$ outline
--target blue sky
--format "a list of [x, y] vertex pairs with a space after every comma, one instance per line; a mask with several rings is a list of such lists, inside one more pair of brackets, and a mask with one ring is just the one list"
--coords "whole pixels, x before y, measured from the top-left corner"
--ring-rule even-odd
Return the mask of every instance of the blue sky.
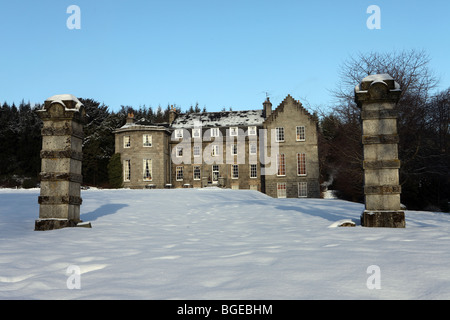
[[[431, 67], [441, 79], [441, 89], [450, 87], [450, 1], [362, 0], [271, 1], [261, 0], [219, 1], [175, 0], [163, 1], [119, 0], [52, 0], [18, 0], [0, 2], [0, 102], [18, 103], [22, 100], [38, 103], [55, 94], [69, 93], [82, 98], [92, 98], [109, 106], [111, 110], [117, 110], [121, 105], [163, 107], [173, 103], [185, 110], [197, 102], [211, 111], [230, 107], [234, 110], [255, 109], [261, 108], [267, 92], [276, 107], [288, 93], [311, 108], [329, 105], [334, 101], [329, 91], [337, 86], [339, 68], [342, 62], [358, 52], [380, 51], [385, 52], [407, 49], [426, 50], [432, 59]], [[381, 29], [369, 30], [365, 24], [370, 15], [366, 11], [370, 5], [378, 5], [381, 11]], [[66, 23], [71, 14], [66, 12], [69, 5], [77, 5], [80, 9], [81, 29], [68, 29]]]

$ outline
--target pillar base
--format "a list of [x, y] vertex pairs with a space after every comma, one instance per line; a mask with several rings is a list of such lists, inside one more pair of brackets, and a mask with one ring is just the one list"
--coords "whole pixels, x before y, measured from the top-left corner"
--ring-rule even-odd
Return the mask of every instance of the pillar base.
[[35, 231], [43, 231], [59, 229], [69, 227], [78, 227], [76, 226], [85, 227], [91, 227], [89, 222], [89, 224], [82, 223], [81, 219], [80, 221], [61, 219], [40, 219], [35, 221]]
[[405, 228], [405, 216], [404, 211], [375, 211], [365, 210], [361, 216], [361, 225], [365, 227], [375, 227], [396, 228]]

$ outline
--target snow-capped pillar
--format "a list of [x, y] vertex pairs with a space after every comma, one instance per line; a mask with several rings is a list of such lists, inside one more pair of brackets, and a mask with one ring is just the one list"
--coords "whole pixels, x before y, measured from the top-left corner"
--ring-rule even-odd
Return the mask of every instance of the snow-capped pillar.
[[72, 95], [65, 94], [54, 96], [46, 100], [43, 108], [38, 113], [43, 122], [42, 135], [40, 186], [40, 194], [38, 201], [40, 205], [39, 214], [39, 220], [35, 220], [35, 230], [49, 230], [76, 226], [80, 221], [81, 190], [82, 176], [82, 160], [83, 122], [85, 114], [85, 109], [78, 99]]
[[361, 109], [362, 129], [362, 140], [364, 156], [363, 166], [364, 174], [365, 209], [361, 217], [361, 225], [368, 227], [382, 227], [405, 228], [405, 215], [400, 206], [400, 199], [401, 187], [399, 183], [399, 173], [400, 163], [398, 156], [397, 112], [394, 108], [401, 95], [400, 87], [389, 74], [378, 74], [365, 77], [360, 84], [355, 87], [355, 101]]

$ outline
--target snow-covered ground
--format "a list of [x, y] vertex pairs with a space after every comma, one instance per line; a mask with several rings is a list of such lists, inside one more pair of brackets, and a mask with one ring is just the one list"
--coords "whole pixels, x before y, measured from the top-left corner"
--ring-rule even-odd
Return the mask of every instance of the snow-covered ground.
[[[364, 228], [359, 225], [359, 216], [363, 209], [363, 205], [334, 199], [274, 199], [255, 191], [207, 189], [148, 190], [82, 190], [82, 220], [92, 222], [92, 228], [71, 228], [42, 232], [34, 231], [34, 222], [38, 217], [38, 190], [22, 190], [0, 189], [0, 299], [450, 299], [450, 215], [443, 213], [407, 211], [406, 229]], [[357, 227], [335, 227], [340, 220], [352, 220], [357, 223]], [[81, 272], [78, 278], [76, 270]]]

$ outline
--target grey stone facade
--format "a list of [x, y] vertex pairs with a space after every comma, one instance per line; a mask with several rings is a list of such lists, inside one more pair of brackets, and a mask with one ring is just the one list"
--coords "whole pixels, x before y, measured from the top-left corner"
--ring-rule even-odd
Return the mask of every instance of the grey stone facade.
[[[320, 197], [317, 143], [317, 124], [299, 102], [288, 96], [274, 111], [268, 98], [263, 104], [263, 108], [259, 110], [195, 113], [178, 115], [173, 109], [170, 114], [170, 124], [151, 124], [141, 120], [136, 122], [130, 114], [125, 125], [115, 131], [115, 143], [116, 153], [120, 153], [124, 169], [124, 187], [135, 188], [171, 188], [216, 186], [237, 189], [251, 189], [263, 192], [273, 197]], [[275, 143], [270, 136], [282, 127], [285, 134], [285, 140], [276, 143], [284, 159], [282, 175], [278, 172], [277, 155], [270, 154], [270, 147], [266, 158], [264, 145], [270, 146]], [[148, 163], [144, 159], [151, 160], [151, 180], [148, 179]], [[151, 146], [144, 146], [145, 141], [151, 136]], [[298, 168], [300, 158], [303, 168]], [[286, 189], [280, 191], [280, 186]]]
[[[280, 184], [286, 183], [286, 197], [290, 198], [303, 196], [308, 197], [319, 197], [320, 193], [319, 178], [319, 172], [317, 136], [317, 127], [316, 123], [302, 106], [300, 102], [295, 100], [289, 95], [271, 114], [264, 122], [264, 128], [276, 134], [268, 135], [268, 142], [270, 146], [273, 139], [279, 140], [279, 154], [284, 155], [285, 171], [265, 176], [265, 193], [275, 198], [278, 194], [284, 192], [280, 188]], [[304, 171], [301, 167], [301, 161], [305, 161], [305, 166]], [[284, 137], [277, 137], [277, 131], [280, 136], [282, 129]], [[303, 194], [298, 194], [302, 192], [301, 187], [302, 183], [305, 189]], [[269, 155], [274, 160], [282, 161], [284, 159], [275, 159], [273, 155]], [[301, 136], [297, 136], [300, 132]]]
[[[163, 188], [170, 183], [170, 154], [169, 149], [170, 131], [165, 127], [142, 123], [137, 125], [134, 124], [133, 118], [129, 117], [127, 124], [115, 131], [115, 152], [121, 154], [121, 158], [124, 171], [124, 180], [123, 184], [125, 188], [142, 188], [146, 187]], [[148, 165], [150, 170], [149, 174], [145, 175], [144, 169], [144, 165]]]

